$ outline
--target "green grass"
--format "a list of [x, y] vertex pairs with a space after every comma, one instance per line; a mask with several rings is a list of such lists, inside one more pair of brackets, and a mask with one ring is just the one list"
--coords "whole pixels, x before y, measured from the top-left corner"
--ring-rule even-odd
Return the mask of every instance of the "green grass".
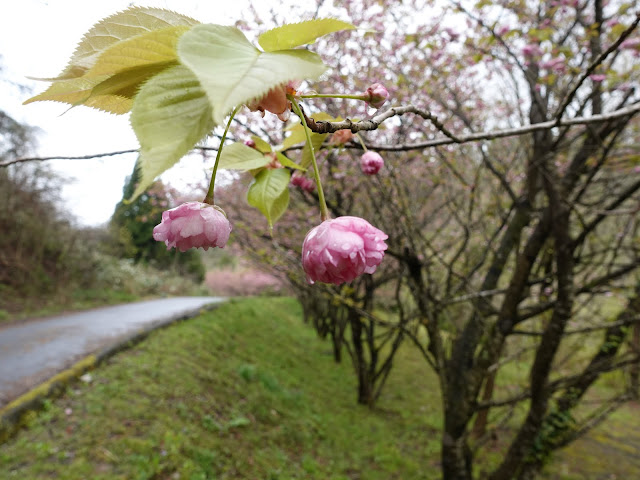
[[[289, 298], [255, 298], [228, 302], [212, 312], [154, 333], [146, 341], [116, 356], [92, 374], [92, 382], [73, 385], [64, 397], [47, 403], [46, 409], [31, 419], [29, 428], [0, 448], [0, 478], [41, 479], [343, 479], [440, 479], [439, 450], [441, 422], [440, 398], [436, 379], [417, 352], [408, 345], [399, 351], [394, 368], [379, 403], [373, 411], [355, 404], [356, 383], [347, 357], [343, 365], [334, 364], [329, 344], [318, 339], [312, 329], [302, 323], [300, 304]], [[548, 479], [611, 478], [603, 474], [625, 472], [623, 463], [615, 470], [608, 464], [577, 478], [584, 456], [598, 457], [591, 444], [566, 453], [549, 469]], [[498, 456], [486, 455], [496, 461]]]
[[167, 479], [171, 478], [192, 479], [254, 478], [259, 479], [438, 478], [437, 457], [440, 421], [438, 392], [428, 387], [432, 381], [414, 373], [424, 367], [410, 349], [398, 359], [409, 367], [391, 379], [376, 411], [355, 405], [355, 382], [349, 364], [334, 365], [329, 344], [317, 340], [314, 331], [301, 323], [301, 308], [293, 299], [252, 299], [231, 302], [208, 314], [161, 331], [93, 373], [93, 381], [87, 385], [77, 385], [33, 419], [31, 427], [0, 448], [0, 470], [10, 478], [111, 479]]

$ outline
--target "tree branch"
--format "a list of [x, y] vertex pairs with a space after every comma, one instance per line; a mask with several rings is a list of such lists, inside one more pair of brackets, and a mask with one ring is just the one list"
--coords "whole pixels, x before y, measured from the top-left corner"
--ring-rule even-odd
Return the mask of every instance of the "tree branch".
[[614, 43], [597, 57], [587, 68], [579, 79], [577, 83], [565, 99], [555, 115], [557, 124], [557, 126], [561, 126], [561, 118], [566, 109], [573, 100], [578, 90], [584, 82], [611, 53], [617, 50], [620, 45], [636, 28], [640, 22], [640, 12], [637, 12], [635, 20], [620, 36]]
[[[457, 136], [447, 130], [435, 116], [429, 112], [420, 110], [413, 105], [392, 108], [368, 120], [354, 122], [348, 119], [340, 122], [315, 121], [309, 118], [311, 130], [317, 133], [331, 133], [340, 130], [348, 129], [354, 132], [375, 130], [385, 121], [393, 117], [413, 113], [431, 121], [446, 137], [413, 144], [385, 145], [369, 144], [367, 148], [382, 151], [399, 151], [420, 150], [442, 145], [461, 144], [507, 137], [524, 135], [533, 132], [561, 126], [581, 125], [604, 122], [615, 119], [633, 115], [640, 112], [640, 102], [633, 105], [605, 114], [580, 117], [558, 121], [554, 120], [509, 129], [489, 131]], [[34, 161], [63, 160], [85, 160], [138, 152], [137, 148], [118, 151], [77, 156], [24, 157], [0, 162], [0, 168], [16, 164]], [[217, 151], [212, 147], [196, 147], [196, 151]]]

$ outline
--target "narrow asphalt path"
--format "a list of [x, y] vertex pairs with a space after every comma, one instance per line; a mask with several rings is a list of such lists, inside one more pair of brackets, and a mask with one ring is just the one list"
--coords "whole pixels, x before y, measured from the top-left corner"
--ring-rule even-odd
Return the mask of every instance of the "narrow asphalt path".
[[23, 323], [0, 328], [0, 408], [30, 389], [69, 367], [85, 356], [98, 353], [125, 343], [141, 333], [196, 314], [202, 309], [225, 300], [220, 297], [177, 297], [140, 302], [97, 309], [42, 319], [28, 320]]

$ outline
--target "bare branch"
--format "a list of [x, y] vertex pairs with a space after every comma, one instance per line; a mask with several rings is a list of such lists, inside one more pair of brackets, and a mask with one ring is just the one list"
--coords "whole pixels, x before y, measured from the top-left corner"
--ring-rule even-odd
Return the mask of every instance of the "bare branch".
[[640, 22], [640, 12], [637, 12], [635, 20], [620, 36], [614, 43], [597, 57], [588, 67], [584, 72], [574, 87], [568, 95], [555, 115], [557, 127], [561, 125], [561, 118], [566, 109], [573, 100], [578, 90], [584, 82], [611, 53], [617, 50], [620, 45], [636, 28]]
[[[399, 151], [420, 150], [442, 145], [471, 143], [477, 141], [524, 135], [532, 132], [549, 129], [560, 126], [582, 125], [602, 122], [633, 115], [640, 112], [640, 103], [605, 114], [580, 117], [558, 121], [553, 120], [520, 127], [456, 136], [447, 130], [434, 115], [427, 111], [418, 110], [414, 105], [392, 108], [383, 113], [368, 120], [354, 122], [348, 119], [340, 122], [313, 121], [312, 117], [308, 119], [313, 131], [319, 133], [331, 133], [339, 130], [348, 129], [354, 132], [376, 130], [385, 120], [408, 113], [414, 113], [432, 122], [446, 137], [413, 144], [387, 145], [367, 145], [371, 150], [388, 151]], [[78, 156], [24, 157], [0, 162], [0, 168], [15, 164], [36, 161], [61, 160], [85, 160], [138, 152], [137, 149], [126, 150]], [[193, 150], [202, 151], [216, 151], [218, 148], [206, 147], [198, 147]]]
[[[560, 126], [571, 126], [605, 122], [610, 120], [633, 115], [640, 111], [640, 103], [632, 105], [606, 114], [594, 115], [587, 117], [578, 117], [559, 121], [554, 120], [518, 127], [501, 130], [488, 131], [456, 136], [452, 134], [446, 138], [435, 139], [413, 144], [383, 145], [367, 144], [368, 149], [384, 151], [397, 151], [420, 150], [442, 145], [461, 144], [507, 137], [523, 135]], [[413, 109], [418, 110], [413, 106], [393, 108], [368, 120], [354, 122], [348, 119], [340, 122], [315, 122], [322, 125], [320, 132], [329, 133], [344, 129], [348, 129], [354, 132], [376, 130], [382, 122], [390, 118], [407, 113], [414, 113]], [[432, 115], [428, 112], [421, 112], [427, 115]]]

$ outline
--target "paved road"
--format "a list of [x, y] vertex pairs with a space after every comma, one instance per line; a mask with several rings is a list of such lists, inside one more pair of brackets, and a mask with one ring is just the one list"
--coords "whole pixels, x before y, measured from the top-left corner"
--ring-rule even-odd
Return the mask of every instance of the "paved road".
[[177, 297], [120, 305], [42, 319], [31, 320], [15, 325], [0, 328], [0, 408], [35, 386], [72, 365], [83, 357], [122, 343], [142, 331], [193, 315], [206, 306], [223, 301], [222, 297]]

